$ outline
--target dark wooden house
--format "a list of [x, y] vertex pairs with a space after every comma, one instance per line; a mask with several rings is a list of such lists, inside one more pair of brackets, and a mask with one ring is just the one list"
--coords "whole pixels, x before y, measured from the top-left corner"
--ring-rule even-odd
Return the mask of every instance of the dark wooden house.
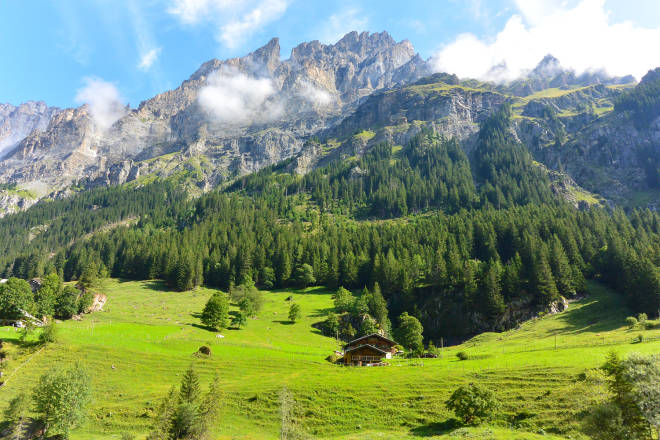
[[373, 333], [356, 339], [346, 344], [344, 348], [344, 364], [358, 366], [376, 364], [381, 363], [383, 359], [390, 359], [396, 352], [396, 342], [377, 333]]

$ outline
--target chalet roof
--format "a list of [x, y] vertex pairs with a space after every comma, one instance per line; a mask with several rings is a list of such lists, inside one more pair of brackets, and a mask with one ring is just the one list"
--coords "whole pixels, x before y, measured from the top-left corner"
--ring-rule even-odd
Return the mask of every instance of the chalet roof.
[[361, 348], [369, 348], [387, 355], [388, 352], [372, 345], [366, 344], [362, 344], [364, 345], [354, 346], [346, 349], [345, 352], [348, 352], [360, 349]]
[[374, 337], [376, 337], [391, 344], [392, 345], [397, 345], [397, 342], [394, 341], [378, 333], [373, 333], [353, 340], [347, 343], [346, 346], [351, 346], [362, 340]]

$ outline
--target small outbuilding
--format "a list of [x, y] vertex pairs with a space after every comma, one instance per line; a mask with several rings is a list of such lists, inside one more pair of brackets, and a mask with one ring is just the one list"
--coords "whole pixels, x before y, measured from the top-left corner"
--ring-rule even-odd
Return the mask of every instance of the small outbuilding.
[[391, 359], [396, 352], [396, 342], [378, 333], [363, 336], [347, 343], [344, 348], [344, 365], [363, 366], [372, 365], [381, 363], [383, 359]]

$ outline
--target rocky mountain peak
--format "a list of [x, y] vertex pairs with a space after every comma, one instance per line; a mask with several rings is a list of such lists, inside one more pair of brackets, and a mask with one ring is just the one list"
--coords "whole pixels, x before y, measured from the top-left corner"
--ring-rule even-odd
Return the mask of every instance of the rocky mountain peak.
[[16, 106], [9, 104], [0, 104], [0, 156], [11, 150], [22, 140], [35, 130], [40, 131], [46, 130], [53, 116], [58, 113], [60, 109], [53, 107], [48, 107], [46, 103], [42, 101], [29, 101]]
[[653, 83], [658, 82], [660, 81], [660, 67], [657, 68], [652, 70], [651, 70], [644, 76], [640, 82], [640, 84], [649, 84]]
[[551, 79], [565, 71], [564, 70], [559, 60], [552, 55], [548, 53], [542, 60], [532, 71], [529, 76], [534, 77], [545, 79]]
[[144, 161], [170, 153], [203, 155], [212, 164], [211, 181], [217, 183], [230, 171], [249, 172], [299, 154], [307, 137], [333, 125], [352, 112], [364, 98], [376, 91], [417, 80], [430, 73], [429, 64], [416, 54], [409, 40], [397, 42], [387, 33], [350, 32], [334, 44], [324, 44], [317, 41], [303, 43], [293, 48], [289, 60], [281, 60], [279, 38], [273, 38], [260, 48], [244, 56], [225, 60], [212, 59], [204, 63], [176, 89], [166, 91], [142, 102], [136, 110], [130, 110], [107, 130], [97, 130], [85, 106], [65, 110], [42, 125], [44, 131], [27, 134], [0, 163], [0, 181], [27, 184], [38, 181], [56, 189], [63, 189], [73, 181], [85, 180], [89, 185], [122, 183], [143, 173], [154, 172], [153, 163]]

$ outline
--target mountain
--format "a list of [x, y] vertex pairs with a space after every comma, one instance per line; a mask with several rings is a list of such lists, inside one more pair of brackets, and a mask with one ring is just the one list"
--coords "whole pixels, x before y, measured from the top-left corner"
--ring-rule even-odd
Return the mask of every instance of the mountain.
[[654, 192], [654, 177], [644, 178], [654, 167], [654, 125], [641, 129], [614, 108], [615, 102], [634, 86], [634, 77], [611, 78], [603, 72], [574, 73], [549, 54], [524, 78], [505, 84], [460, 79], [451, 74], [431, 73], [430, 65], [417, 54], [409, 41], [396, 42], [388, 33], [350, 33], [332, 46], [315, 41], [297, 45], [286, 60], [281, 60], [279, 42], [276, 38], [244, 57], [206, 62], [178, 87], [143, 102], [136, 108], [116, 109], [121, 117], [108, 127], [99, 120], [92, 107], [48, 111], [35, 128], [0, 159], [0, 184], [13, 185], [27, 193], [0, 191], [0, 215], [18, 210], [43, 197], [56, 198], [68, 196], [78, 189], [180, 175], [190, 191], [199, 194], [233, 178], [293, 158], [295, 171], [302, 174], [338, 158], [361, 155], [382, 141], [403, 145], [421, 131], [428, 128], [448, 138], [455, 137], [469, 155], [475, 147], [478, 125], [505, 103], [513, 105], [512, 130], [556, 183], [557, 192], [574, 203], [607, 199], [623, 205], [633, 194], [644, 193], [647, 206], [660, 199]]
[[[54, 116], [45, 130], [33, 131], [14, 148], [0, 164], [0, 181], [28, 185], [38, 182], [57, 192], [77, 181], [86, 186], [117, 184], [154, 172], [170, 174], [181, 169], [180, 164], [192, 156], [203, 156], [208, 171], [200, 187], [214, 186], [232, 174], [252, 171], [300, 153], [305, 138], [346, 115], [361, 99], [374, 91], [418, 78], [428, 73], [428, 67], [408, 41], [396, 42], [386, 32], [374, 34], [351, 32], [334, 45], [326, 45], [315, 41], [301, 44], [293, 49], [288, 60], [281, 61], [279, 41], [275, 38], [261, 48], [244, 57], [221, 61], [216, 59], [207, 62], [177, 88], [163, 93], [141, 103], [137, 109], [127, 109], [126, 114], [106, 129], [95, 121], [94, 109], [87, 106], [63, 110]], [[175, 162], [166, 164], [151, 159], [171, 153], [178, 155]]]
[[0, 104], [0, 157], [13, 148], [22, 140], [34, 131], [44, 131], [48, 126], [51, 119], [60, 109], [53, 107], [49, 107], [43, 102], [29, 101], [18, 106], [14, 106], [9, 104]]
[[535, 68], [522, 78], [511, 82], [504, 85], [501, 89], [516, 96], [524, 97], [543, 90], [553, 88], [558, 88], [581, 87], [600, 84], [605, 85], [617, 85], [635, 83], [635, 78], [630, 75], [622, 77], [612, 77], [602, 70], [594, 70], [588, 71], [578, 74], [572, 69], [565, 69], [557, 58], [549, 54], [544, 57]]

